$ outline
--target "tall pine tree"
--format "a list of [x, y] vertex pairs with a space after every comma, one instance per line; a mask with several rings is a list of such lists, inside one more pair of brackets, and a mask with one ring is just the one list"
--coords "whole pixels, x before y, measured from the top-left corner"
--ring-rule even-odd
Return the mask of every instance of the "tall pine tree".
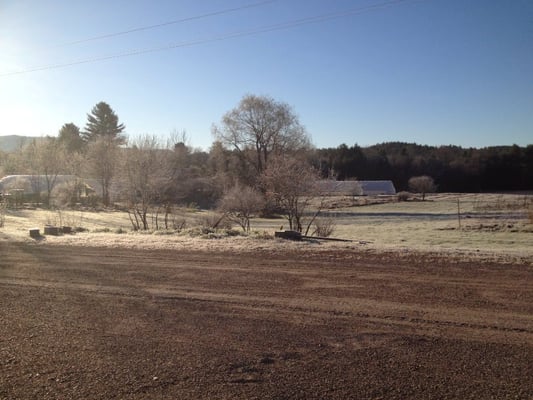
[[100, 138], [110, 139], [117, 144], [124, 144], [126, 140], [124, 136], [120, 134], [125, 130], [124, 124], [119, 124], [118, 117], [110, 106], [104, 102], [100, 102], [94, 106], [90, 114], [87, 115], [87, 123], [82, 134], [84, 141], [90, 142]]

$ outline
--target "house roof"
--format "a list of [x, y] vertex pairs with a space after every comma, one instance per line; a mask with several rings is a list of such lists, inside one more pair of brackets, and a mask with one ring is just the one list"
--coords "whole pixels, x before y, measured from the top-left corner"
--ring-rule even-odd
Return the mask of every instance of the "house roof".
[[319, 188], [322, 192], [329, 193], [333, 195], [347, 195], [351, 196], [356, 195], [392, 195], [396, 194], [396, 191], [392, 181], [388, 180], [358, 181], [353, 180], [349, 181], [322, 180], [317, 183]]
[[377, 195], [381, 194], [386, 195], [392, 195], [396, 194], [396, 190], [392, 181], [388, 180], [377, 180], [373, 181], [360, 181], [360, 183], [362, 188], [363, 194], [368, 195]]

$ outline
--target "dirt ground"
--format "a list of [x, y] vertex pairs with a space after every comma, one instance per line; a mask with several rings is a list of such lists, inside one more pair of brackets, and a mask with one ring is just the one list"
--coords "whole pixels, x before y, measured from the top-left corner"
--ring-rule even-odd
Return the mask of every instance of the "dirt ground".
[[267, 251], [239, 253], [222, 251], [148, 250], [40, 245], [6, 241], [0, 243], [0, 399], [533, 399], [533, 270], [531, 266], [472, 261], [451, 261], [426, 254], [400, 258], [354, 251], [289, 251], [285, 254], [271, 254]]

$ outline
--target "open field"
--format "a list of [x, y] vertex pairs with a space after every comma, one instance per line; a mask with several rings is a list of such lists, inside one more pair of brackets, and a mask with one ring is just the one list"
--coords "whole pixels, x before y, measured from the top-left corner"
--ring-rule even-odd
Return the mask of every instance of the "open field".
[[531, 266], [469, 261], [454, 261], [416, 254], [400, 258], [366, 252], [299, 249], [275, 253], [267, 251], [211, 251], [55, 246], [0, 240], [0, 399], [178, 399], [531, 399], [533, 395], [533, 273]]
[[[222, 235], [200, 235], [197, 229], [186, 229], [182, 233], [168, 232], [131, 233], [131, 225], [125, 212], [108, 212], [68, 211], [56, 212], [40, 210], [7, 210], [4, 227], [0, 229], [0, 239], [33, 242], [28, 236], [28, 229], [35, 226], [42, 230], [45, 223], [84, 227], [87, 232], [57, 237], [48, 236], [39, 242], [51, 245], [70, 245], [143, 248], [239, 250], [270, 249], [274, 251], [306, 247], [344, 251], [390, 252], [401, 256], [412, 251], [437, 254], [454, 258], [468, 257], [511, 262], [533, 263], [533, 195], [465, 194], [439, 194], [430, 196], [428, 201], [399, 202], [375, 204], [353, 207], [350, 199], [331, 200], [334, 206], [323, 211], [337, 224], [333, 236], [354, 241], [349, 243], [303, 243], [295, 244], [265, 239], [283, 226], [288, 229], [285, 219], [253, 219], [251, 223], [253, 234], [249, 237], [226, 237]], [[178, 210], [176, 217], [185, 221], [189, 228], [199, 227], [208, 212], [203, 211]], [[361, 198], [357, 202], [372, 202], [381, 199]], [[460, 213], [458, 218], [458, 199]]]

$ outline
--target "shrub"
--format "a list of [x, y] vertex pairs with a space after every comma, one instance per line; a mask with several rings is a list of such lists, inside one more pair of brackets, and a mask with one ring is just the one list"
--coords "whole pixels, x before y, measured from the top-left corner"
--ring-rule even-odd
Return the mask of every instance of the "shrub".
[[328, 237], [332, 235], [336, 227], [336, 223], [333, 217], [323, 217], [315, 219], [314, 224], [314, 228], [313, 235], [320, 237]]
[[187, 226], [187, 222], [185, 218], [177, 218], [179, 219], [174, 219], [172, 222], [173, 229], [178, 232], [180, 232], [186, 228]]
[[225, 214], [217, 213], [211, 213], [207, 215], [202, 217], [200, 221], [202, 228], [210, 230], [221, 229], [231, 229], [232, 225], [231, 221], [227, 218]]
[[227, 236], [239, 236], [241, 235], [241, 231], [240, 230], [232, 229], [228, 229], [224, 231]]
[[410, 193], [406, 191], [402, 191], [397, 193], [397, 200], [400, 202], [408, 201], [410, 197]]
[[97, 228], [92, 231], [94, 233], [110, 233], [111, 231], [111, 229], [107, 227], [103, 227], [105, 228]]
[[421, 176], [411, 177], [408, 182], [408, 186], [413, 192], [422, 194], [422, 200], [424, 201], [427, 193], [432, 193], [436, 191], [436, 186], [432, 177], [425, 175]]
[[245, 232], [250, 232], [250, 219], [263, 208], [264, 199], [260, 192], [248, 186], [235, 185], [235, 186], [225, 192], [222, 198], [219, 200], [218, 209], [230, 219], [240, 225]]
[[251, 234], [252, 237], [256, 239], [265, 240], [270, 240], [274, 239], [274, 236], [268, 232], [266, 231], [253, 231]]

